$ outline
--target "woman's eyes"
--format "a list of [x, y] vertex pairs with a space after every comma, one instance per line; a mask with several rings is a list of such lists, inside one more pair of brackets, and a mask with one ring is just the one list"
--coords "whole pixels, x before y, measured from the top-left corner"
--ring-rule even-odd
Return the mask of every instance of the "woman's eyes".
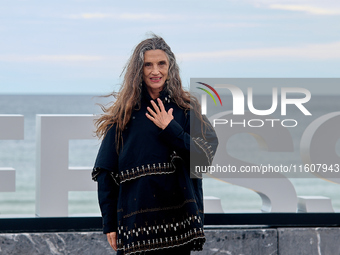
[[[166, 65], [166, 61], [162, 61], [158, 63], [159, 66], [163, 66]], [[154, 64], [150, 63], [145, 63], [144, 66], [146, 67], [150, 67]]]

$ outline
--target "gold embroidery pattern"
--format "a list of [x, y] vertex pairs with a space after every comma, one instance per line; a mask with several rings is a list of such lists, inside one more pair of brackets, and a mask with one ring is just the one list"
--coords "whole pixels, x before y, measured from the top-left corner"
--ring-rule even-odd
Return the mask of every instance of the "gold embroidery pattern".
[[120, 172], [120, 183], [134, 179], [139, 178], [143, 176], [158, 174], [170, 174], [175, 172], [175, 170], [172, 165], [172, 164], [168, 162], [166, 163], [147, 164], [145, 165], [139, 166], [131, 169], [125, 170]]
[[163, 211], [164, 210], [178, 209], [184, 206], [185, 204], [190, 203], [196, 203], [196, 200], [194, 199], [187, 199], [189, 200], [185, 200], [182, 204], [174, 206], [168, 207], [162, 207], [152, 208], [142, 209], [131, 213], [123, 216], [123, 218], [127, 218], [137, 214], [149, 212]]
[[211, 165], [213, 159], [214, 153], [210, 145], [206, 141], [199, 137], [196, 137], [198, 138], [192, 137], [193, 140], [204, 152], [205, 153], [208, 160], [209, 165]]
[[[201, 224], [201, 217], [192, 215], [182, 221], [175, 223], [166, 223], [155, 225], [148, 225], [130, 230], [126, 229], [121, 225], [118, 229], [118, 234], [119, 238], [117, 241], [117, 246], [118, 250], [124, 250], [124, 254], [131, 254], [143, 251], [149, 251], [179, 246], [186, 244], [191, 243], [194, 250], [201, 250], [205, 241], [204, 233], [202, 227], [193, 227], [196, 223]], [[142, 237], [140, 240], [128, 242], [129, 238], [133, 240], [133, 237]], [[152, 239], [151, 234], [158, 234], [163, 236], [161, 237]], [[126, 240], [127, 244], [123, 244], [122, 238]]]

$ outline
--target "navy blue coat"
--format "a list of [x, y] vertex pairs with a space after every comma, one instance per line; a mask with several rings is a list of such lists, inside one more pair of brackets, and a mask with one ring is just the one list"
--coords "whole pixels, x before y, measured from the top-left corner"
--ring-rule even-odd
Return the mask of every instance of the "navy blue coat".
[[[165, 89], [159, 94], [167, 111], [172, 107], [174, 118], [163, 131], [145, 116], [148, 106], [153, 108], [150, 102], [151, 98], [144, 86], [141, 97], [141, 108], [133, 112], [129, 123], [123, 133], [123, 142], [118, 155], [116, 151], [115, 136], [116, 129], [114, 125], [110, 128], [102, 142], [94, 167], [93, 176], [98, 183], [98, 197], [103, 220], [103, 233], [117, 232], [118, 236], [117, 242], [118, 254], [131, 254], [136, 252], [169, 248], [188, 244], [192, 250], [201, 250], [205, 240], [203, 229], [203, 203], [202, 178], [190, 178], [190, 160], [198, 159], [197, 164], [210, 165], [218, 143], [216, 135], [211, 125], [205, 128], [204, 137], [201, 132], [202, 124], [193, 112], [183, 110], [172, 101]], [[174, 153], [182, 159], [174, 157]]]

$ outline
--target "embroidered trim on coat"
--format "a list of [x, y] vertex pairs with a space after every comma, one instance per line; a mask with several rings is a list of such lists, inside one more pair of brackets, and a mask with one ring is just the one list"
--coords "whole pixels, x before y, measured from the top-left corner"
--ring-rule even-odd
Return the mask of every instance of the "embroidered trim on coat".
[[196, 203], [196, 200], [194, 199], [187, 199], [189, 200], [185, 200], [182, 204], [174, 206], [168, 207], [162, 207], [152, 208], [142, 209], [131, 213], [123, 216], [123, 218], [127, 218], [137, 214], [149, 212], [153, 212], [165, 210], [178, 209], [184, 206], [185, 204], [190, 203]]
[[199, 137], [192, 137], [193, 140], [204, 152], [205, 153], [208, 160], [209, 165], [211, 165], [214, 155], [214, 153], [211, 147], [208, 142], [203, 139]]
[[148, 164], [140, 166], [131, 169], [125, 170], [120, 172], [119, 179], [120, 177], [120, 183], [145, 176], [149, 175], [158, 174], [167, 174], [174, 173], [175, 169], [174, 168], [170, 162], [165, 163]]
[[[97, 181], [97, 178], [99, 174], [103, 171], [107, 171], [101, 168], [97, 167], [95, 168], [93, 168], [93, 170], [91, 174], [92, 175], [92, 179], [93, 181]], [[118, 175], [119, 174], [109, 171], [110, 175], [113, 179], [115, 183], [119, 186], [119, 182], [117, 181]]]
[[[201, 223], [201, 216], [193, 215], [179, 222], [166, 223], [155, 225], [150, 225], [129, 230], [124, 228], [123, 226], [118, 227], [118, 235], [117, 246], [118, 250], [123, 250], [126, 255], [144, 251], [149, 251], [180, 246], [185, 244], [192, 243], [192, 250], [201, 250], [205, 241], [204, 233], [202, 227], [197, 227], [191, 228], [192, 224]], [[132, 243], [123, 244], [122, 237], [126, 240], [132, 239], [140, 236], [144, 237], [140, 240], [130, 242]], [[151, 238], [152, 234], [158, 232], [159, 234], [163, 233], [163, 237], [155, 238]]]

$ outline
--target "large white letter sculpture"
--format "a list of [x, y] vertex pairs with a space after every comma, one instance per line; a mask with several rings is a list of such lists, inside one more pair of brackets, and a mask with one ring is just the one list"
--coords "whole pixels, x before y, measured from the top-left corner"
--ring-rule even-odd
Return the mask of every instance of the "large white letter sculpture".
[[94, 139], [93, 126], [94, 115], [37, 115], [36, 119], [37, 123], [37, 145], [36, 188], [36, 215], [43, 217], [64, 217], [68, 216], [68, 191], [96, 191], [96, 184], [91, 180], [91, 169], [79, 168], [70, 168], [68, 164], [69, 152], [69, 139]]
[[[257, 173], [242, 173], [238, 172], [232, 173], [220, 173], [214, 172], [212, 176], [222, 181], [250, 189], [259, 194], [262, 200], [262, 212], [296, 212], [297, 206], [297, 197], [295, 189], [291, 182], [279, 173], [269, 173], [265, 174]], [[219, 140], [219, 144], [212, 166], [217, 164], [224, 166], [230, 165], [235, 166], [240, 170], [240, 166], [250, 166], [255, 164], [237, 159], [228, 154], [227, 147], [227, 142], [234, 134], [247, 133], [253, 136], [256, 140], [260, 147], [269, 151], [293, 151], [293, 142], [289, 131], [285, 128], [279, 125], [274, 128], [268, 126], [260, 129], [256, 129], [239, 125], [231, 127], [224, 125], [216, 125], [215, 130]], [[243, 116], [233, 116], [231, 111], [226, 111], [212, 115], [209, 119], [212, 123], [214, 119], [229, 119], [232, 115], [234, 120], [240, 123], [243, 118], [246, 122], [254, 117], [250, 112], [246, 112]], [[257, 119], [262, 119], [262, 116], [255, 116]]]
[[[24, 139], [24, 115], [0, 115], [0, 140], [20, 140]], [[15, 191], [15, 169], [8, 167], [0, 167], [0, 192], [11, 192]]]

